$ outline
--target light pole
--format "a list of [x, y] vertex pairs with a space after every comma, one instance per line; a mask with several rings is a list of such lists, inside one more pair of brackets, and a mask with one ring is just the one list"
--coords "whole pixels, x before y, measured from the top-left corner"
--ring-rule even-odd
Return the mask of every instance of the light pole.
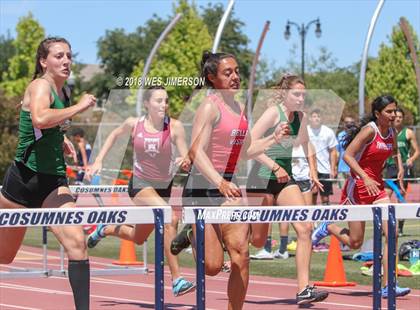
[[292, 22], [288, 20], [286, 26], [286, 28], [284, 34], [285, 39], [287, 40], [289, 39], [291, 34], [290, 30], [290, 26], [292, 25], [296, 27], [300, 36], [301, 36], [301, 45], [302, 53], [301, 58], [302, 56], [301, 63], [301, 75], [304, 80], [304, 76], [305, 60], [304, 62], [305, 54], [305, 41], [306, 35], [309, 29], [309, 28], [312, 24], [316, 24], [315, 34], [318, 39], [321, 35], [321, 26], [319, 18], [318, 18], [314, 20], [313, 20], [306, 24], [306, 26], [303, 22], [302, 25], [300, 25], [294, 22]]

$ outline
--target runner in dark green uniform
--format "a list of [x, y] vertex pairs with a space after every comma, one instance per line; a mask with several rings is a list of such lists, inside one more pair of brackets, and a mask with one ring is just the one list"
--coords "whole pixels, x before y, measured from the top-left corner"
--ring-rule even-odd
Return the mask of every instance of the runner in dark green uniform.
[[[26, 111], [21, 108], [19, 123], [19, 141], [16, 152], [15, 161], [24, 162], [26, 167], [36, 172], [52, 175], [66, 176], [66, 171], [62, 146], [64, 142], [63, 126], [56, 126], [52, 128], [44, 129], [38, 129], [33, 126], [30, 111]], [[63, 109], [69, 106], [69, 102], [67, 98], [63, 100], [57, 95], [53, 87], [51, 87], [51, 93], [53, 100], [49, 109]]]
[[[72, 61], [70, 44], [64, 38], [47, 38], [41, 42], [37, 50], [35, 74], [33, 79], [26, 89], [22, 103], [19, 124], [19, 140], [15, 160], [8, 169], [5, 175], [0, 196], [0, 208], [5, 209], [53, 207], [74, 207], [75, 203], [68, 187], [65, 171], [66, 170], [63, 153], [70, 154], [74, 151], [74, 147], [64, 134], [70, 123], [69, 119], [75, 115], [95, 105], [96, 97], [85, 94], [78, 103], [69, 107], [69, 96], [64, 85], [70, 74]], [[89, 309], [89, 284], [90, 280], [89, 263], [82, 226], [62, 226], [50, 228], [68, 253], [68, 274], [70, 283], [74, 296], [76, 310], [84, 310]], [[17, 228], [0, 228], [0, 264], [7, 264], [12, 262], [20, 246], [26, 231], [26, 226]]]
[[[256, 143], [278, 131], [282, 132], [283, 136], [274, 144], [267, 149], [264, 154], [257, 156], [257, 161], [248, 177], [247, 188], [247, 194], [250, 204], [255, 205], [252, 201], [254, 196], [271, 194], [274, 199], [274, 204], [279, 206], [284, 205], [289, 206], [293, 205], [304, 206], [305, 202], [302, 194], [292, 175], [292, 152], [294, 144], [303, 146], [306, 156], [308, 155], [308, 146], [307, 119], [303, 112], [305, 93], [305, 86], [303, 80], [297, 76], [286, 75], [281, 80], [278, 86], [278, 97], [274, 105], [268, 107], [256, 123], [251, 132], [252, 143]], [[321, 301], [328, 297], [328, 292], [319, 290], [309, 285], [310, 258], [312, 251], [311, 239], [312, 223], [297, 222], [292, 224], [297, 235], [296, 265], [298, 285], [298, 292], [296, 296], [297, 305]], [[253, 245], [259, 247], [263, 246], [267, 237], [269, 223], [252, 224], [252, 231], [250, 240]], [[309, 165], [314, 184], [321, 186], [317, 177], [316, 168], [312, 160]]]
[[[398, 133], [397, 140], [399, 150], [404, 168], [404, 178], [414, 178], [414, 171], [413, 167], [416, 160], [420, 155], [420, 150], [414, 133], [412, 129], [403, 126], [404, 112], [401, 108], [397, 108], [396, 115], [394, 122], [394, 126]], [[397, 166], [393, 158], [391, 157], [387, 160], [385, 170], [387, 179], [396, 179], [398, 171]], [[398, 220], [398, 232], [401, 237], [403, 234], [404, 220]], [[385, 188], [390, 198], [392, 197], [393, 190], [385, 182]], [[408, 181], [404, 181], [404, 190], [401, 194], [405, 200], [406, 195], [405, 190], [407, 189]], [[398, 188], [399, 188], [399, 182], [394, 182]]]

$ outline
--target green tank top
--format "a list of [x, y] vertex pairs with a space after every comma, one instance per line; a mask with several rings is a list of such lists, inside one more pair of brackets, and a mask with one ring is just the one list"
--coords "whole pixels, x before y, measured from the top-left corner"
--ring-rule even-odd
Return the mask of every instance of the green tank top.
[[[406, 163], [407, 159], [409, 158], [410, 146], [409, 140], [407, 138], [407, 127], [404, 127], [398, 134], [397, 139], [397, 143], [399, 151], [401, 155], [402, 161], [404, 163]], [[395, 161], [393, 157], [389, 157], [387, 161], [388, 166], [389, 165], [395, 165]]]
[[[19, 140], [16, 153], [15, 160], [23, 162], [28, 168], [36, 172], [46, 174], [64, 176], [66, 175], [66, 167], [63, 154], [63, 143], [64, 139], [63, 132], [59, 126], [53, 127], [54, 128], [42, 129], [34, 128], [32, 122], [30, 112], [22, 110], [20, 111], [19, 128]], [[52, 93], [54, 100], [50, 106], [52, 109], [62, 109], [69, 106], [69, 100], [62, 101], [52, 88]]]
[[[291, 167], [292, 157], [293, 143], [295, 139], [298, 134], [300, 128], [300, 124], [299, 113], [295, 111], [294, 114], [293, 122], [289, 123], [290, 131], [290, 136], [287, 138], [282, 140], [280, 144], [275, 144], [265, 151], [265, 154], [272, 159], [285, 170], [291, 177], [292, 173], [292, 165]], [[269, 168], [265, 165], [261, 165], [261, 166], [258, 172], [258, 176], [265, 179], [271, 179], [275, 181], [276, 177], [271, 168]], [[272, 134], [277, 126], [281, 122], [287, 122], [288, 120], [286, 116], [280, 106], [278, 105], [278, 110], [280, 118], [279, 122], [273, 127], [267, 130], [264, 136], [266, 137]]]

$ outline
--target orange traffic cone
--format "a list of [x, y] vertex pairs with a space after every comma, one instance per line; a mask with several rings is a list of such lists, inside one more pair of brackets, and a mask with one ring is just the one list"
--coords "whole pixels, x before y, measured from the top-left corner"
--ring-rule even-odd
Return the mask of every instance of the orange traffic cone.
[[134, 242], [122, 239], [121, 238], [120, 251], [120, 257], [118, 261], [115, 261], [111, 264], [120, 265], [143, 265], [144, 263], [140, 261], [137, 261]]
[[[111, 197], [112, 204], [118, 204], [119, 201], [118, 196], [119, 198], [119, 193], [113, 192], [111, 195], [112, 199]], [[123, 179], [116, 179], [113, 181], [113, 185], [127, 185], [128, 183], [128, 181]]]
[[326, 268], [324, 276], [324, 281], [316, 282], [315, 281], [315, 285], [320, 286], [336, 287], [347, 286], [354, 286], [357, 284], [354, 282], [347, 282], [346, 278], [342, 256], [340, 248], [339, 240], [335, 237], [331, 236], [330, 246], [328, 255]]

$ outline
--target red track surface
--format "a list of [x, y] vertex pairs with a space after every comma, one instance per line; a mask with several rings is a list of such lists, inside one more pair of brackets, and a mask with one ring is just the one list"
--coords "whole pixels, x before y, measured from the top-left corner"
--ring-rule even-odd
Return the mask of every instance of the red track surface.
[[[17, 279], [0, 279], [0, 310], [31, 309], [73, 309], [73, 303], [71, 291], [67, 278], [61, 277], [51, 277], [47, 278]], [[144, 309], [154, 309], [154, 279], [153, 266], [149, 266], [151, 270], [148, 275], [104, 276], [91, 276], [91, 309], [111, 309], [115, 310]], [[259, 276], [251, 276], [244, 309], [260, 310], [271, 309], [298, 309], [295, 304], [296, 284], [294, 280]], [[371, 288], [366, 286], [357, 286], [353, 288], [339, 288], [329, 289], [330, 295], [326, 301], [308, 306], [312, 309], [372, 309]], [[226, 287], [227, 287], [228, 274], [220, 273], [217, 277], [206, 277], [206, 309], [226, 309], [227, 303]], [[171, 290], [170, 272], [165, 268], [165, 309], [193, 309], [195, 305], [195, 294], [191, 293], [180, 297], [173, 297]], [[28, 247], [23, 247], [19, 255], [11, 265], [0, 265], [0, 270], [4, 271], [13, 268], [41, 268], [40, 249]], [[408, 296], [397, 300], [397, 309], [419, 309], [420, 301], [420, 290], [415, 290]], [[111, 260], [91, 257], [91, 268], [108, 268]], [[49, 251], [49, 269], [59, 269], [57, 252]], [[182, 273], [188, 279], [194, 281], [195, 277], [195, 270], [183, 268]], [[384, 299], [382, 307], [386, 308], [386, 303]]]

